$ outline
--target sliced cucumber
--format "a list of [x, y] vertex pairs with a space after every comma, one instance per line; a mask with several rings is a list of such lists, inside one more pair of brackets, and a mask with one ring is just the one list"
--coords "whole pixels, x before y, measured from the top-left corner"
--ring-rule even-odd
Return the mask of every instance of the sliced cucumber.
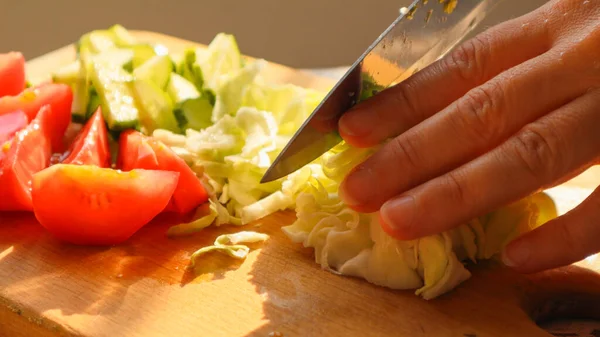
[[173, 102], [168, 94], [159, 88], [155, 83], [148, 79], [136, 78], [131, 84], [140, 108], [139, 112], [140, 122], [141, 126], [147, 134], [151, 134], [155, 129], [165, 129], [174, 132], [180, 132], [178, 124], [173, 113]]
[[105, 30], [96, 30], [83, 35], [81, 38], [78, 45], [78, 51], [80, 51], [85, 48], [93, 53], [98, 53], [112, 49], [116, 47], [113, 34]]
[[78, 79], [76, 83], [73, 87], [72, 119], [75, 122], [84, 124], [87, 119], [88, 115], [87, 111], [90, 98], [90, 93], [92, 90], [90, 74], [91, 64], [91, 58], [92, 56], [90, 52], [86, 50], [82, 50], [79, 59], [79, 70]]
[[91, 61], [106, 64], [110, 64], [111, 66], [115, 66], [122, 67], [129, 62], [131, 62], [134, 57], [134, 51], [130, 49], [120, 48], [116, 48], [97, 54], [91, 56]]
[[52, 81], [57, 83], [61, 83], [73, 86], [75, 85], [80, 76], [80, 64], [79, 59], [63, 67], [58, 69], [57, 71], [52, 74]]
[[124, 47], [128, 47], [136, 44], [136, 40], [122, 25], [116, 24], [109, 28], [108, 32], [112, 34], [113, 40], [117, 46]]
[[59, 69], [59, 70], [52, 74], [52, 78], [53, 82], [66, 84], [70, 86], [73, 92], [73, 100], [71, 109], [72, 115], [72, 120], [77, 123], [84, 123], [86, 119], [86, 111], [88, 96], [88, 86], [85, 69], [81, 66], [81, 61], [78, 60]]
[[167, 86], [167, 92], [176, 103], [182, 102], [189, 99], [194, 99], [199, 97], [200, 93], [192, 83], [183, 77], [175, 73], [171, 73], [170, 81]]
[[135, 38], [122, 26], [117, 24], [111, 27], [107, 30], [95, 30], [83, 35], [78, 42], [76, 47], [78, 52], [83, 48], [87, 48], [94, 53], [100, 53], [114, 48], [123, 47], [129, 47], [134, 45], [137, 43]]
[[91, 86], [89, 92], [89, 97], [88, 106], [87, 104], [86, 120], [89, 119], [101, 104], [101, 100], [97, 92], [93, 86]]
[[90, 74], [91, 81], [99, 96], [104, 116], [109, 128], [114, 131], [118, 131], [137, 127], [139, 120], [139, 112], [134, 99], [130, 84], [133, 80], [132, 76], [124, 70], [121, 66], [113, 64], [96, 61], [92, 63]]
[[132, 69], [136, 69], [146, 62], [152, 58], [157, 55], [153, 46], [149, 44], [138, 44], [131, 47], [134, 54], [132, 62]]
[[199, 91], [203, 88], [204, 80], [202, 70], [196, 62], [196, 53], [195, 49], [189, 48], [185, 50], [183, 58], [177, 66], [177, 73], [192, 83]]
[[171, 60], [168, 56], [164, 55], [158, 55], [153, 57], [137, 68], [133, 70], [133, 75], [137, 81], [137, 79], [150, 81], [163, 91], [165, 89], [169, 81], [172, 69], [172, 65]]
[[198, 97], [193, 99], [189, 99], [179, 103], [173, 112], [181, 129], [184, 130], [190, 129], [199, 130], [209, 127], [212, 123], [211, 119], [212, 115], [213, 106], [207, 97]]

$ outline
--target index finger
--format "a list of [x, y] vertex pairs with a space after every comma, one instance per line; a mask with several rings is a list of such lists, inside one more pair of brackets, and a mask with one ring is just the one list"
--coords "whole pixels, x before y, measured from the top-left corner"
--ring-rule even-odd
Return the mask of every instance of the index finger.
[[460, 45], [456, 50], [400, 83], [381, 92], [376, 96], [357, 105], [342, 116], [339, 122], [339, 131], [346, 142], [356, 147], [368, 147], [376, 145], [389, 138], [400, 134], [441, 110], [473, 88], [486, 82], [500, 73], [527, 60], [542, 54], [550, 49], [550, 45], [545, 23], [537, 11], [501, 24]]

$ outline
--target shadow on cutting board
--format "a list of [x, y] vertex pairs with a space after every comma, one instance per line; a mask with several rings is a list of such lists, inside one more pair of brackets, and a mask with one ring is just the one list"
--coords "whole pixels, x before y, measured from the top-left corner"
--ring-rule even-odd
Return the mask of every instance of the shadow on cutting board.
[[[475, 275], [452, 292], [429, 302], [414, 295], [413, 291], [393, 291], [353, 278], [339, 276], [323, 270], [315, 263], [312, 251], [290, 241], [279, 228], [293, 222], [293, 213], [278, 213], [261, 222], [243, 227], [227, 226], [208, 228], [196, 235], [169, 240], [164, 238], [166, 229], [177, 220], [165, 217], [158, 219], [138, 232], [127, 244], [109, 248], [78, 247], [59, 243], [40, 226], [32, 215], [0, 215], [0, 289], [7, 289], [12, 299], [28, 299], [43, 314], [48, 311], [60, 310], [63, 316], [102, 315], [94, 324], [93, 331], [118, 331], [121, 327], [133, 332], [146, 322], [142, 316], [154, 317], [169, 300], [154, 294], [170, 287], [147, 287], [131, 293], [132, 286], [151, 281], [188, 290], [197, 289], [198, 301], [206, 300], [200, 294], [210, 297], [211, 285], [238, 279], [240, 286], [249, 281], [248, 291], [258, 293], [257, 300], [262, 300], [262, 321], [246, 336], [277, 336], [278, 332], [285, 336], [441, 336], [480, 337], [497, 335], [501, 331], [503, 336], [549, 336], [528, 317], [548, 317], [569, 312], [579, 317], [591, 313], [600, 314], [600, 276], [583, 268], [575, 267], [530, 277], [515, 274], [491, 262], [469, 267]], [[198, 276], [186, 269], [191, 252], [211, 244], [218, 235], [242, 230], [255, 230], [270, 235], [269, 240], [256, 246], [249, 259], [241, 263], [214, 253], [199, 263]], [[254, 296], [254, 294], [233, 290], [219, 295], [231, 298], [222, 303], [236, 306], [236, 296]], [[125, 313], [124, 307], [145, 308], [126, 320], [111, 317]], [[194, 320], [193, 316], [178, 316], [182, 321]], [[178, 307], [178, 314], [189, 314], [184, 307]]]
[[[65, 244], [55, 239], [40, 225], [31, 213], [2, 213], [0, 217], [0, 288], [9, 287], [10, 298], [33, 298], [48, 299], [56, 288], [71, 286], [76, 294], [63, 301], [36, 301], [36, 311], [59, 309], [63, 315], [92, 314], [108, 314], [119, 309], [121, 301], [127, 293], [129, 286], [143, 279], [153, 279], [165, 284], [185, 284], [194, 280], [193, 273], [186, 270], [189, 260], [190, 253], [203, 246], [211, 244], [206, 236], [183, 238], [172, 240], [165, 239], [165, 234], [168, 227], [184, 219], [171, 216], [160, 216], [137, 233], [125, 244], [113, 247], [94, 247]], [[75, 285], [72, 280], [79, 280]]]
[[[290, 245], [283, 233], [278, 229], [270, 232], [271, 238], [262, 249], [253, 266], [251, 281], [267, 300], [263, 304], [264, 318], [269, 322], [247, 336], [408, 336], [412, 337], [449, 336], [473, 337], [496, 336], [551, 336], [534, 322], [556, 318], [588, 318], [600, 321], [600, 274], [585, 268], [574, 266], [535, 275], [524, 276], [513, 272], [492, 261], [467, 266], [474, 276], [453, 291], [433, 300], [426, 301], [415, 295], [413, 291], [392, 291], [355, 278], [339, 276], [323, 270], [315, 263], [313, 252], [298, 245]], [[600, 270], [600, 256], [595, 262], [595, 270]], [[273, 271], [274, 260], [278, 260], [276, 272]]]

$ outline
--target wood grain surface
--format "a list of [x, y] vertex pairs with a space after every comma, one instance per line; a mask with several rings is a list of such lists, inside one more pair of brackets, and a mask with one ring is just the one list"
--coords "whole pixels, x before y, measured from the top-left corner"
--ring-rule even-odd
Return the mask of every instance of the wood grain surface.
[[[338, 276], [320, 269], [310, 251], [290, 242], [279, 228], [294, 221], [293, 213], [283, 212], [244, 227], [271, 235], [265, 243], [256, 245], [245, 261], [241, 262], [216, 254], [207, 256], [194, 272], [187, 269], [190, 253], [213, 242], [217, 235], [241, 230], [236, 227], [209, 228], [191, 237], [170, 240], [165, 237], [166, 228], [178, 219], [160, 217], [137, 233], [127, 244], [109, 248], [79, 247], [60, 243], [44, 231], [30, 213], [0, 214], [0, 336], [83, 336], [87, 337], [138, 336], [419, 336], [478, 336], [550, 336], [534, 322], [551, 317], [600, 318], [600, 258], [591, 257], [579, 264], [539, 274], [526, 276], [514, 273], [493, 261], [469, 266], [474, 276], [450, 293], [428, 302], [416, 296], [411, 291], [393, 291], [353, 278]], [[276, 82], [291, 82], [302, 86], [326, 89], [332, 85], [331, 81], [273, 64], [266, 70], [268, 78]], [[56, 67], [73, 60], [73, 47], [66, 47], [28, 63], [28, 73], [36, 80], [43, 80]], [[578, 195], [588, 193], [600, 183], [600, 169], [594, 168], [561, 187]], [[162, 42], [174, 53], [193, 43], [155, 33], [135, 32], [139, 38]]]

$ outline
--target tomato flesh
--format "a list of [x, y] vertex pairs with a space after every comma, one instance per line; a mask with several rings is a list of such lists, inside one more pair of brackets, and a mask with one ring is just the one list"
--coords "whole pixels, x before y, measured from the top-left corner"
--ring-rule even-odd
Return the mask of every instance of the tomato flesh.
[[0, 211], [32, 211], [31, 188], [31, 180], [33, 175], [49, 166], [51, 154], [51, 144], [48, 136], [48, 132], [51, 127], [53, 116], [50, 106], [44, 106], [40, 111], [36, 118], [24, 129], [17, 133], [10, 143], [8, 151], [0, 164]]
[[117, 159], [117, 167], [125, 171], [129, 171], [136, 168], [156, 169], [160, 166], [156, 154], [150, 145], [145, 141], [143, 134], [133, 130], [128, 130], [121, 133], [119, 140], [119, 149]]
[[80, 132], [75, 139], [69, 150], [69, 155], [61, 162], [65, 164], [92, 165], [106, 168], [110, 166], [111, 157], [109, 148], [107, 130], [102, 113], [101, 108], [99, 107]]
[[19, 110], [14, 112], [2, 115], [0, 115], [0, 145], [1, 145], [12, 139], [15, 134], [26, 127], [28, 123], [27, 115], [22, 111]]
[[7, 96], [15, 96], [22, 92], [25, 88], [25, 59], [21, 52], [10, 52], [8, 53], [0, 54], [0, 97]]
[[125, 172], [88, 165], [57, 164], [34, 175], [32, 185], [33, 207], [35, 215], [41, 225], [57, 238], [63, 241], [80, 245], [112, 245], [124, 242], [161, 212], [168, 203], [177, 185], [179, 174], [175, 172], [136, 169], [129, 172]]
[[73, 94], [70, 86], [63, 84], [45, 84], [32, 88], [26, 89], [16, 96], [7, 96], [0, 98], [0, 115], [2, 115], [19, 110], [23, 111], [28, 117], [28, 121], [32, 121], [36, 116], [41, 107], [45, 105], [50, 105], [55, 117], [53, 123], [55, 125], [52, 137], [52, 146], [55, 151], [62, 151], [64, 146], [63, 139], [66, 130], [71, 120], [71, 106], [73, 99]]
[[178, 185], [169, 204], [165, 209], [165, 212], [175, 212], [183, 214], [188, 213], [200, 205], [208, 201], [209, 196], [200, 180], [183, 159], [179, 157], [169, 148], [161, 142], [151, 137], [147, 137], [139, 132], [133, 130], [129, 130], [122, 133], [120, 137], [118, 160], [121, 169], [125, 171], [136, 169], [154, 169], [177, 172], [180, 173]]

